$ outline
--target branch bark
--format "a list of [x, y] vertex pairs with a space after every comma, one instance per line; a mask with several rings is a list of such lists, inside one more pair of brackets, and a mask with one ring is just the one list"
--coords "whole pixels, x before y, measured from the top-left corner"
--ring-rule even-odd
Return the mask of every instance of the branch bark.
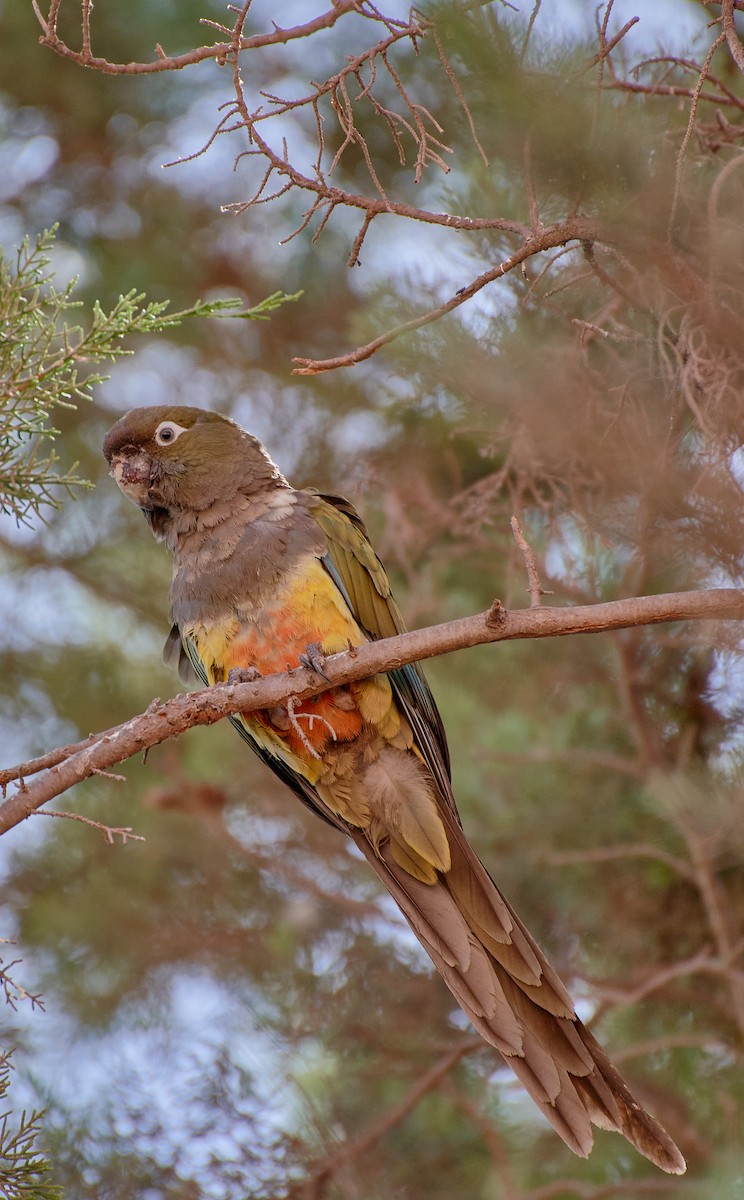
[[325, 1193], [326, 1187], [345, 1165], [373, 1148], [389, 1131], [394, 1128], [414, 1109], [427, 1093], [437, 1088], [452, 1069], [467, 1054], [480, 1048], [480, 1042], [473, 1037], [445, 1052], [408, 1090], [401, 1099], [378, 1117], [361, 1134], [343, 1144], [324, 1160], [311, 1169], [309, 1175], [288, 1193], [288, 1200], [320, 1200]]
[[[707, 591], [663, 594], [571, 608], [539, 607], [508, 612], [497, 600], [487, 612], [369, 643], [329, 657], [324, 664], [324, 680], [309, 668], [299, 668], [252, 682], [234, 685], [222, 684], [178, 696], [166, 702], [154, 700], [147, 711], [118, 726], [30, 762], [0, 772], [0, 787], [18, 781], [18, 790], [0, 805], [0, 834], [8, 831], [44, 804], [85, 779], [179, 734], [193, 726], [211, 724], [238, 712], [246, 713], [318, 694], [331, 686], [339, 686], [454, 650], [497, 641], [575, 635], [681, 620], [727, 620], [744, 618], [744, 590], [716, 589]], [[29, 785], [26, 778], [42, 770], [43, 774]]]
[[[292, 375], [311, 375], [356, 364], [369, 358], [381, 348], [403, 335], [433, 322], [464, 304], [487, 285], [505, 276], [531, 257], [573, 241], [588, 243], [611, 240], [609, 229], [601, 229], [597, 222], [582, 216], [575, 216], [548, 227], [544, 227], [530, 237], [507, 259], [480, 275], [468, 285], [460, 289], [445, 303], [385, 332], [369, 343], [345, 354], [326, 360], [315, 360], [296, 357], [291, 360], [295, 364]], [[444, 223], [454, 227], [454, 220], [448, 217]]]
[[[106, 74], [123, 75], [137, 75], [179, 70], [209, 59], [216, 59], [220, 64], [237, 51], [253, 50], [279, 44], [284, 45], [292, 41], [308, 37], [320, 30], [331, 28], [340, 18], [357, 9], [357, 0], [334, 0], [331, 8], [303, 24], [282, 29], [275, 23], [271, 33], [240, 38], [236, 47], [234, 39], [196, 48], [179, 55], [167, 56], [159, 46], [155, 48], [158, 56], [154, 61], [119, 63], [109, 62], [106, 58], [93, 56], [90, 49], [90, 31], [84, 32], [82, 49], [76, 52], [57, 35], [57, 19], [59, 3], [50, 5], [49, 15], [45, 18], [36, 0], [32, 0], [34, 11], [43, 32], [38, 42], [48, 47], [61, 57], [69, 59], [84, 67]], [[232, 31], [221, 26], [227, 34]]]

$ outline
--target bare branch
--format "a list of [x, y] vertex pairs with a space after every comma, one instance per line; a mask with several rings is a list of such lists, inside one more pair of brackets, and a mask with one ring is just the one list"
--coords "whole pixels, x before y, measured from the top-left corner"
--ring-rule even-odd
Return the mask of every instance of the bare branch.
[[646, 858], [656, 862], [660, 862], [669, 867], [682, 878], [690, 882], [695, 883], [695, 871], [687, 861], [666, 851], [661, 847], [648, 843], [624, 843], [615, 845], [601, 846], [585, 850], [561, 851], [547, 848], [541, 858], [552, 865], [567, 865], [571, 864], [604, 863], [632, 858]]
[[436, 47], [444, 70], [456, 95], [466, 117], [474, 144], [485, 166], [489, 166], [489, 160], [478, 138], [472, 114], [455, 74], [449, 62], [444, 53], [440, 38], [435, 27], [432, 31]]
[[369, 643], [329, 657], [324, 662], [325, 681], [319, 681], [315, 670], [299, 668], [249, 683], [215, 685], [190, 694], [182, 694], [164, 703], [154, 701], [146, 712], [87, 741], [28, 785], [29, 763], [16, 769], [21, 787], [0, 806], [0, 833], [7, 831], [51, 799], [90, 776], [185, 731], [192, 726], [212, 724], [229, 715], [285, 705], [290, 697], [304, 699], [327, 689], [460, 648], [505, 640], [575, 635], [681, 620], [724, 620], [744, 618], [744, 593], [735, 588], [631, 598], [600, 604], [570, 608], [542, 607], [508, 611], [496, 601], [488, 612]]
[[531, 547], [524, 536], [519, 522], [516, 516], [512, 516], [510, 523], [515, 540], [524, 560], [528, 578], [530, 601], [530, 607], [539, 607], [541, 603], [541, 596], [553, 593], [544, 590], [541, 585], [535, 556]]
[[606, 24], [611, 8], [611, 3], [607, 9], [600, 38], [600, 51], [586, 64], [580, 69], [582, 74], [598, 64], [601, 69], [611, 53], [634, 25], [640, 21], [639, 16], [634, 16], [622, 27], [620, 31], [609, 40], [605, 42]]
[[[427, 224], [443, 226], [449, 229], [471, 232], [486, 230], [500, 231], [522, 237], [529, 237], [531, 231], [527, 225], [510, 219], [498, 217], [468, 217], [450, 213], [439, 213], [404, 203], [350, 192], [331, 185], [322, 177], [313, 177], [304, 174], [292, 165], [285, 156], [277, 153], [258, 129], [259, 116], [252, 116], [243, 102], [240, 108], [244, 123], [250, 128], [251, 137], [257, 149], [271, 164], [277, 173], [289, 179], [293, 186], [339, 204], [358, 209], [372, 216], [386, 213]], [[242, 213], [250, 206], [250, 202], [240, 201], [222, 206], [224, 212]]]
[[[34, 11], [44, 32], [38, 41], [50, 48], [58, 55], [105, 74], [136, 75], [178, 70], [212, 58], [223, 63], [235, 49], [234, 40], [200, 47], [176, 56], [165, 56], [160, 46], [156, 51], [158, 57], [155, 61], [145, 62], [114, 63], [85, 53], [85, 37], [83, 50], [78, 52], [70, 48], [57, 34], [56, 22], [61, 0], [52, 0], [46, 21], [35, 2]], [[310, 36], [319, 30], [332, 28], [340, 18], [358, 9], [358, 0], [335, 0], [330, 8], [304, 24], [284, 29], [275, 25], [273, 32], [240, 38], [237, 49], [241, 51], [254, 50], [273, 45], [284, 45]], [[88, 31], [87, 45], [90, 40]]]
[[[21, 963], [22, 959], [15, 959], [6, 965], [0, 958], [0, 995], [4, 996], [6, 1004], [16, 1011], [18, 1002], [28, 1000], [33, 1008], [38, 1008], [44, 1012], [44, 1004], [41, 993], [33, 994], [27, 991], [9, 972]], [[0, 945], [16, 945], [12, 939], [0, 938]]]
[[[134, 834], [131, 827], [113, 827], [73, 812], [56, 810], [58, 811], [35, 811], [30, 815], [47, 817], [69, 819], [80, 822], [101, 832], [108, 843], [114, 845], [117, 836], [121, 838], [122, 844], [126, 844], [129, 839], [142, 842], [146, 840], [143, 836]], [[94, 770], [93, 774], [102, 774], [99, 770]]]
[[481, 1046], [480, 1039], [469, 1038], [446, 1052], [419, 1079], [415, 1081], [404, 1095], [360, 1134], [343, 1145], [312, 1169], [308, 1177], [289, 1191], [287, 1200], [313, 1200], [320, 1195], [326, 1184], [338, 1173], [341, 1168], [370, 1149], [411, 1112], [426, 1094], [436, 1088], [457, 1063], [467, 1054]]
[[736, 28], [734, 14], [735, 7], [734, 0], [721, 0], [721, 22], [723, 33], [732, 57], [740, 71], [744, 71], [744, 48], [738, 35]]
[[684, 156], [693, 132], [699, 99], [707, 74], [715, 52], [725, 39], [725, 35], [721, 34], [711, 46], [700, 70], [698, 80], [692, 94], [692, 99], [687, 128], [680, 147], [677, 157], [674, 186], [668, 228], [668, 234], [670, 238], [672, 233], [680, 195]]
[[22, 783], [24, 779], [56, 765], [94, 744], [103, 735], [99, 734], [92, 734], [86, 738], [76, 743], [57, 748], [27, 762], [0, 771], [0, 786], [4, 798], [8, 783], [18, 780]]
[[543, 228], [536, 234], [529, 236], [521, 248], [508, 259], [480, 275], [469, 285], [460, 289], [449, 301], [382, 334], [369, 343], [345, 354], [326, 360], [315, 360], [296, 357], [292, 360], [296, 365], [293, 374], [302, 375], [311, 375], [356, 364], [369, 358], [381, 348], [405, 334], [429, 324], [462, 305], [489, 284], [511, 272], [514, 268], [536, 254], [556, 247], [572, 240], [591, 241], [600, 240], [600, 232], [596, 224], [587, 218], [577, 216], [558, 224]]
[[600, 981], [591, 980], [593, 989], [608, 1005], [613, 1007], [634, 1005], [675, 980], [691, 975], [701, 974], [719, 977], [728, 975], [731, 963], [721, 961], [705, 948], [697, 953], [679, 961], [657, 968], [651, 972], [638, 983], [623, 986], [604, 984]]

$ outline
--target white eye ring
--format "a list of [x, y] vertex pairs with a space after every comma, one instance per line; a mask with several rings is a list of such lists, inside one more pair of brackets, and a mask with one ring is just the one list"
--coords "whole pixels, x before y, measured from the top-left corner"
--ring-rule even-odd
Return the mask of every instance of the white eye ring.
[[155, 429], [154, 439], [158, 445], [164, 446], [173, 444], [182, 433], [187, 432], [186, 428], [179, 425], [173, 421], [164, 421]]

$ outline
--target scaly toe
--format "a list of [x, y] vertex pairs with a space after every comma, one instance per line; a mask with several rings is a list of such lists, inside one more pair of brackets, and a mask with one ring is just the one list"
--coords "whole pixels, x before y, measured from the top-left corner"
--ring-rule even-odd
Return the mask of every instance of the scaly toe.
[[329, 682], [330, 680], [324, 669], [326, 658], [321, 649], [319, 643], [309, 643], [304, 653], [299, 654], [299, 662], [301, 666], [311, 669]]
[[228, 672], [227, 681], [230, 685], [253, 682], [262, 677], [261, 672], [254, 666], [246, 667], [234, 667]]

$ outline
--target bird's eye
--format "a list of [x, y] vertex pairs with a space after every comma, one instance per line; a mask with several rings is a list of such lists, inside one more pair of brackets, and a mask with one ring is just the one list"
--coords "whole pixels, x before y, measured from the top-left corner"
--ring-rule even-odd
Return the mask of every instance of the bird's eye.
[[163, 421], [157, 428], [154, 435], [154, 439], [157, 444], [165, 446], [173, 443], [182, 433], [187, 432], [185, 428], [172, 421]]

